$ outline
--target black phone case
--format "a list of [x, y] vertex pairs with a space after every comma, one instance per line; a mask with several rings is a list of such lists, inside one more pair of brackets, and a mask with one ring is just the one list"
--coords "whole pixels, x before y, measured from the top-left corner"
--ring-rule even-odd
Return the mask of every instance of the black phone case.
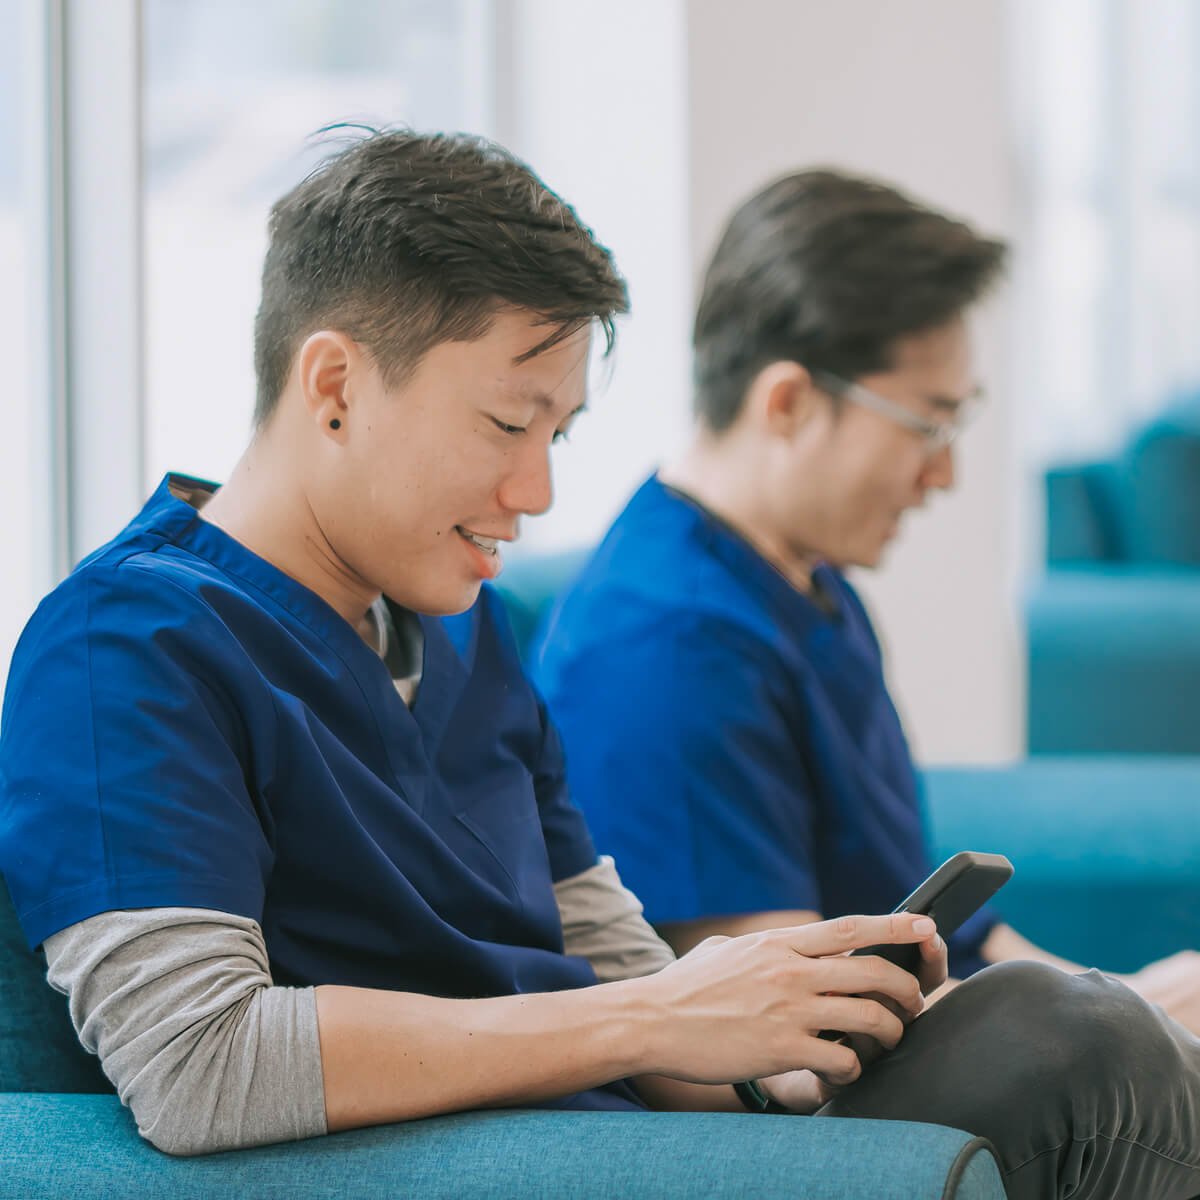
[[[1008, 859], [1001, 855], [961, 852], [945, 862], [893, 911], [921, 913], [933, 919], [943, 939], [947, 939], [1006, 883], [1014, 871]], [[920, 964], [920, 951], [916, 944], [887, 944], [854, 951], [857, 955], [878, 955], [915, 974]]]

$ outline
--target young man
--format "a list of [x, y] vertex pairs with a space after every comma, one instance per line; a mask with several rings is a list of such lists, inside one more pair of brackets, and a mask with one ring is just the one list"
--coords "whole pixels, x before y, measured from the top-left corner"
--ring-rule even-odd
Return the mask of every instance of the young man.
[[[857, 917], [707, 943], [677, 962], [653, 935], [566, 797], [558, 740], [520, 670], [493, 593], [479, 586], [499, 571], [499, 545], [550, 503], [548, 448], [581, 408], [592, 325], [608, 330], [626, 295], [609, 259], [568, 207], [501, 150], [467, 138], [378, 134], [339, 155], [275, 206], [257, 330], [258, 422], [252, 445], [222, 489], [170, 475], [137, 518], [43, 601], [13, 658], [0, 743], [0, 859], [30, 944], [41, 944], [85, 1046], [96, 1052], [147, 1137], [174, 1153], [194, 1153], [481, 1106], [743, 1108], [729, 1081], [759, 1080], [746, 1103], [836, 1114], [856, 1106], [976, 1126], [1003, 1145], [1016, 1194], [1042, 1194], [1061, 1157], [1029, 1150], [1095, 1136], [1095, 1107], [1118, 1109], [1128, 1147], [1084, 1171], [1090, 1186], [1121, 1177], [1163, 1195], [1195, 1191], [1200, 1171], [1169, 1149], [1174, 1109], [1156, 1100], [1144, 1074], [1187, 1059], [1192, 1118], [1200, 1111], [1200, 1051], [1120, 985], [1032, 967], [971, 983], [905, 1031], [945, 972], [945, 948], [917, 917]], [[920, 980], [875, 956], [847, 957], [844, 951], [881, 942], [920, 943]], [[833, 1028], [903, 1050], [863, 1077], [855, 1048], [816, 1036]], [[1041, 1022], [1084, 1000], [1096, 1019], [1056, 1033], [1056, 1053], [1046, 1055]], [[1102, 1056], [1116, 1022], [1131, 1036]]]
[[[533, 670], [567, 746], [573, 795], [587, 816], [601, 850], [614, 855], [650, 919], [680, 953], [714, 933], [733, 935], [857, 911], [887, 911], [929, 872], [916, 773], [886, 686], [875, 631], [841, 568], [876, 566], [906, 513], [954, 482], [952, 444], [977, 403], [964, 315], [1002, 269], [1005, 246], [880, 184], [824, 170], [782, 178], [748, 200], [734, 215], [707, 270], [694, 329], [698, 431], [688, 451], [641, 488], [554, 615]], [[989, 963], [1034, 957], [1077, 972], [983, 910], [951, 940], [951, 972], [965, 978]], [[1133, 983], [1200, 1032], [1200, 956], [1186, 953], [1147, 968]]]

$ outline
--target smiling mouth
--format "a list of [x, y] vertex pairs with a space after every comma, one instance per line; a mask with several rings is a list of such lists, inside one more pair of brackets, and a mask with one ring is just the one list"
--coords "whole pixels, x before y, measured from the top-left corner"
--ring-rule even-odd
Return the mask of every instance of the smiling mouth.
[[456, 531], [466, 540], [485, 553], [497, 556], [499, 539], [494, 537], [485, 537], [471, 532], [460, 526], [456, 526]]

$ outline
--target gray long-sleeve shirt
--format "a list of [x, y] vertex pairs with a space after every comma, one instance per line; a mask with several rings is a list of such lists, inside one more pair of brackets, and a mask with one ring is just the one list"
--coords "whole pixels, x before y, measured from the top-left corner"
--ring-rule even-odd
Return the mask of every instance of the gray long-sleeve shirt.
[[[70, 1014], [84, 1047], [97, 1055], [122, 1100], [133, 1111], [140, 1133], [159, 1148], [173, 1154], [196, 1154], [313, 1136], [327, 1131], [314, 989], [275, 986], [263, 936], [257, 922], [233, 914], [197, 908], [156, 908], [102, 913], [54, 934], [44, 942], [50, 984], [68, 996]], [[601, 982], [653, 973], [673, 960], [673, 953], [644, 920], [640, 903], [621, 883], [611, 859], [601, 858], [593, 868], [555, 885], [567, 953], [588, 958]]]

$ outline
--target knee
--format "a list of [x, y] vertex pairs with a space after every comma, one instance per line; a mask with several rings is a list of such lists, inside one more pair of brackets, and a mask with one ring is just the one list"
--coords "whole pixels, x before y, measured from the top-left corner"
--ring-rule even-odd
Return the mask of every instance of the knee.
[[1040, 962], [1014, 961], [993, 966], [964, 983], [959, 990], [973, 987], [1015, 1044], [1026, 1048], [1025, 1062], [1047, 1085], [1063, 1079], [1127, 1080], [1148, 1072], [1152, 1077], [1176, 1058], [1179, 1051], [1162, 1015], [1121, 982], [1094, 970], [1074, 975]]

